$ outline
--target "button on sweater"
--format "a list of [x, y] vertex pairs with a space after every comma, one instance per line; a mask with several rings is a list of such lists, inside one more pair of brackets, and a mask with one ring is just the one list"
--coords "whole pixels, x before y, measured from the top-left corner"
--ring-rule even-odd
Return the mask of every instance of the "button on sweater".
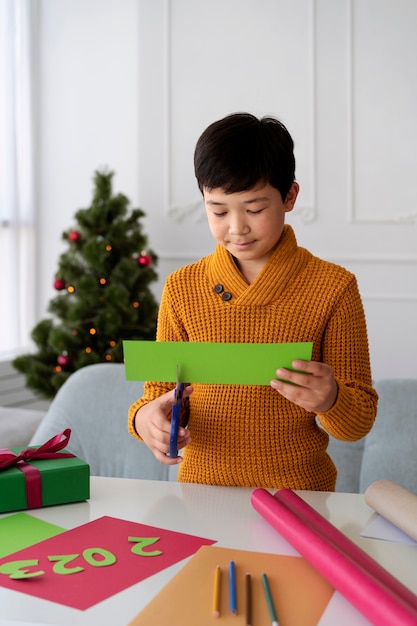
[[[320, 259], [298, 245], [292, 227], [286, 225], [277, 246], [256, 279], [249, 285], [226, 249], [219, 245], [212, 254], [171, 274], [166, 281], [159, 311], [157, 341], [225, 342], [250, 343], [313, 342], [312, 360], [326, 363], [333, 368], [338, 386], [338, 395], [335, 403], [328, 411], [315, 415], [287, 400], [270, 386], [194, 384], [194, 393], [185, 401], [184, 413], [193, 440], [183, 451], [184, 460], [179, 467], [178, 481], [231, 486], [320, 490], [334, 491], [337, 471], [327, 452], [328, 433], [341, 440], [353, 441], [365, 436], [372, 426], [376, 415], [377, 395], [372, 385], [365, 315], [355, 276], [342, 267]], [[147, 381], [144, 388], [144, 395], [129, 408], [128, 427], [131, 434], [138, 437], [134, 427], [135, 414], [140, 407], [172, 388], [172, 384]], [[231, 295], [229, 299], [222, 298], [225, 292]]]

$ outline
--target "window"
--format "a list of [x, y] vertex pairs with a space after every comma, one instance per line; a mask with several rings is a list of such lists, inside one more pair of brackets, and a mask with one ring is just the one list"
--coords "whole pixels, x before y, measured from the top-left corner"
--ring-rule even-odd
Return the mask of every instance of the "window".
[[0, 0], [0, 211], [0, 357], [12, 355], [28, 347], [30, 334], [35, 318], [35, 248], [35, 193], [33, 155], [33, 53], [32, 48], [35, 4], [30, 0]]

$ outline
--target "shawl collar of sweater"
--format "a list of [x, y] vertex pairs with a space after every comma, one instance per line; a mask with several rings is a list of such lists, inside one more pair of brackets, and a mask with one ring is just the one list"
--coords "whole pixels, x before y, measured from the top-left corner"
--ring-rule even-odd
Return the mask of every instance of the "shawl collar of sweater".
[[208, 273], [212, 285], [223, 284], [224, 290], [232, 294], [231, 304], [238, 305], [259, 304], [265, 305], [277, 300], [285, 290], [304, 269], [312, 258], [312, 254], [305, 249], [298, 247], [295, 235], [291, 226], [285, 225], [277, 246], [268, 259], [265, 265], [254, 281], [249, 285], [234, 261], [233, 257], [222, 245], [218, 244], [215, 251], [209, 258]]

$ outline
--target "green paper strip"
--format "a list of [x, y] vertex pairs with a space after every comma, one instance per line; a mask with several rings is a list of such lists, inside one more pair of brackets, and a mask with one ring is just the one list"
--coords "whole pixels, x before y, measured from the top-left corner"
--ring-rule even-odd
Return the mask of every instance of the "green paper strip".
[[276, 370], [281, 367], [292, 369], [292, 362], [297, 359], [309, 361], [311, 357], [313, 344], [309, 342], [278, 344], [263, 344], [177, 342], [123, 341], [126, 380], [172, 382], [176, 382], [176, 373], [178, 365], [180, 381], [190, 383], [223, 384], [268, 385], [271, 379], [276, 378]]

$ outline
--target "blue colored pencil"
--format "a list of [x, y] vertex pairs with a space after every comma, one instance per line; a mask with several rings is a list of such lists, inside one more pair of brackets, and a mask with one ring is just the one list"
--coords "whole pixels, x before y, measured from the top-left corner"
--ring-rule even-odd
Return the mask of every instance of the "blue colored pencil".
[[235, 614], [237, 614], [236, 586], [235, 571], [235, 565], [234, 561], [230, 561], [229, 566], [229, 595], [230, 611]]

